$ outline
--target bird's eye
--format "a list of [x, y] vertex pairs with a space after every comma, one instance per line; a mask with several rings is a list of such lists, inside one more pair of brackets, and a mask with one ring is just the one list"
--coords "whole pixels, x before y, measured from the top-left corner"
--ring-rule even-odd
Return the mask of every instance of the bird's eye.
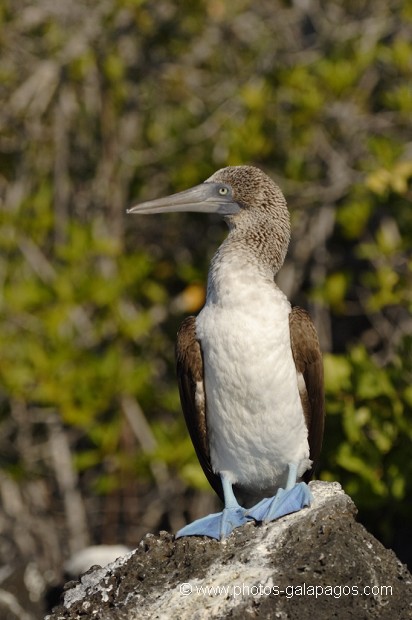
[[223, 196], [223, 195], [227, 195], [228, 193], [228, 188], [226, 187], [220, 187], [218, 191], [219, 191], [219, 194]]

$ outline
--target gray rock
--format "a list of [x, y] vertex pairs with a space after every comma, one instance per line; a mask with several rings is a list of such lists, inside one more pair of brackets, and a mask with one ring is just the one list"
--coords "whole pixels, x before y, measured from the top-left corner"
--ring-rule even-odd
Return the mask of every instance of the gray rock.
[[251, 523], [237, 530], [223, 543], [193, 536], [175, 541], [172, 535], [162, 531], [159, 536], [147, 535], [137, 549], [105, 568], [92, 569], [64, 593], [64, 602], [48, 616], [48, 620], [69, 620], [95, 618], [101, 620], [190, 619], [233, 618], [266, 618], [310, 620], [314, 618], [367, 619], [391, 620], [412, 618], [412, 576], [392, 552], [386, 549], [355, 520], [356, 507], [337, 483], [311, 482], [314, 501], [311, 507], [264, 526]]

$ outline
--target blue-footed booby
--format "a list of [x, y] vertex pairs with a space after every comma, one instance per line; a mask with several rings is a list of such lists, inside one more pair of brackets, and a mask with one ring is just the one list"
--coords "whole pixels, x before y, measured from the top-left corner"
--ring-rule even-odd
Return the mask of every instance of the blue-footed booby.
[[192, 315], [183, 321], [177, 336], [176, 359], [180, 398], [187, 426], [199, 460], [209, 482], [224, 503], [223, 511], [200, 519], [182, 528], [175, 536], [203, 535], [221, 540], [249, 520], [267, 522], [310, 505], [312, 498], [308, 483], [320, 453], [324, 423], [323, 366], [316, 330], [307, 312], [299, 307], [292, 307], [284, 294], [275, 284], [274, 277], [283, 264], [290, 240], [290, 218], [285, 199], [279, 187], [262, 171], [252, 166], [232, 166], [218, 170], [202, 184], [168, 197], [146, 202], [129, 209], [128, 213], [145, 214], [185, 211], [221, 213], [228, 226], [229, 234], [212, 259], [208, 277], [206, 303], [196, 318]]

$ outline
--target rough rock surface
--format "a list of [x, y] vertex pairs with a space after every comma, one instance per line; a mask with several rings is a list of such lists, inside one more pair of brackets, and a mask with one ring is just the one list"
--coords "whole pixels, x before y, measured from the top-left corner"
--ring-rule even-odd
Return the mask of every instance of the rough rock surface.
[[147, 535], [136, 550], [105, 568], [92, 568], [76, 583], [68, 584], [63, 603], [53, 611], [47, 620], [69, 620], [95, 618], [100, 620], [191, 619], [229, 618], [330, 619], [412, 619], [412, 576], [392, 552], [386, 549], [355, 520], [356, 508], [337, 483], [311, 482], [314, 504], [310, 507], [265, 526], [252, 523], [236, 530], [224, 543], [194, 536], [175, 541], [172, 535], [162, 531], [159, 536]]

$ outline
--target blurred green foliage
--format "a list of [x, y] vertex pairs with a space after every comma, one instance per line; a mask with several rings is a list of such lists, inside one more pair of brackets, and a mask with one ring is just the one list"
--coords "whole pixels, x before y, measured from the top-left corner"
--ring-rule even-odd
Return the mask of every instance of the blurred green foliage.
[[[412, 278], [412, 150], [412, 9], [408, 0], [385, 1], [293, 3], [279, 0], [181, 3], [168, 0], [107, 0], [56, 4], [6, 0], [1, 7], [0, 210], [0, 408], [2, 424], [9, 422], [12, 401], [24, 402], [31, 411], [57, 411], [76, 438], [76, 463], [81, 470], [95, 469], [94, 487], [104, 492], [128, 476], [150, 478], [152, 460], [162, 460], [188, 483], [206, 486], [183, 426], [173, 374], [173, 337], [182, 315], [199, 310], [210, 255], [223, 236], [219, 223], [189, 216], [126, 219], [125, 208], [135, 201], [175, 191], [206, 179], [215, 169], [230, 164], [253, 163], [266, 169], [284, 189], [292, 212], [294, 232], [284, 279], [279, 281], [294, 302], [311, 307], [325, 351], [327, 423], [320, 477], [339, 480], [354, 499], [371, 528], [391, 543], [399, 520], [412, 522], [412, 509], [405, 500], [411, 494], [412, 374], [411, 338]], [[153, 441], [150, 446], [124, 443], [130, 431], [123, 409], [124, 397], [136, 399], [147, 416]], [[6, 449], [1, 464], [15, 468], [17, 456]]]

